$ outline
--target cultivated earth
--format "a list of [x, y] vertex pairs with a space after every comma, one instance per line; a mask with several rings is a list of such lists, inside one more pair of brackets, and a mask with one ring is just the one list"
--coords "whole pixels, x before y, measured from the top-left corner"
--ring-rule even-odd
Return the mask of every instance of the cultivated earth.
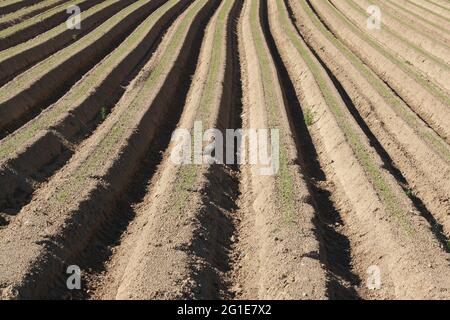
[[[450, 0], [4, 0], [0, 2], [0, 299], [450, 299]], [[205, 129], [277, 129], [279, 169], [273, 174], [261, 174], [261, 165], [246, 163], [176, 164], [171, 156], [178, 142], [170, 137], [178, 128], [193, 132], [200, 121]], [[74, 14], [73, 7], [81, 11], [79, 26], [69, 25]], [[79, 274], [81, 287], [70, 287], [71, 281]]]

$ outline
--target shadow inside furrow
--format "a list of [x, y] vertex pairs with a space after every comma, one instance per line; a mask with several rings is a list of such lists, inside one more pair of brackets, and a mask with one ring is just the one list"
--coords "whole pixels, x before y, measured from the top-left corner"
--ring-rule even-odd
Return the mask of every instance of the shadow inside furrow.
[[30, 6], [42, 0], [22, 0], [0, 8], [0, 16], [8, 14], [12, 12], [17, 11], [27, 6]]
[[[68, 212], [64, 212], [64, 228], [51, 236], [37, 242], [42, 248], [38, 259], [34, 261], [16, 293], [23, 299], [52, 298], [70, 298], [74, 294], [67, 289], [65, 274], [67, 266], [75, 263], [86, 270], [104, 269], [104, 259], [99, 260], [103, 251], [108, 256], [109, 244], [119, 241], [118, 236], [121, 232], [122, 226], [128, 224], [130, 216], [119, 209], [131, 207], [134, 202], [130, 200], [137, 196], [133, 192], [138, 192], [147, 185], [142, 183], [139, 188], [132, 188], [135, 183], [142, 181], [148, 182], [149, 179], [143, 176], [151, 174], [154, 170], [149, 170], [143, 166], [152, 161], [154, 153], [156, 156], [155, 167], [160, 161], [160, 153], [167, 148], [171, 135], [180, 118], [195, 67], [191, 62], [196, 61], [199, 55], [201, 41], [207, 21], [218, 5], [220, 1], [208, 1], [200, 10], [188, 27], [186, 37], [179, 40], [181, 47], [176, 58], [175, 64], [162, 79], [161, 86], [151, 104], [146, 106], [135, 128], [128, 137], [126, 144], [122, 145], [122, 150], [113, 161], [108, 171], [101, 177], [91, 177], [92, 181], [96, 180], [94, 189], [74, 208]], [[115, 224], [117, 218], [125, 222]], [[83, 294], [79, 293], [74, 298]]]
[[[12, 195], [4, 195], [4, 202], [0, 201], [0, 216], [4, 216], [4, 224], [0, 219], [0, 226], [7, 224], [9, 217], [17, 214], [27, 204], [32, 200], [32, 195], [35, 190], [58, 170], [73, 156], [75, 147], [88, 137], [89, 137], [96, 127], [106, 120], [108, 114], [123, 95], [128, 84], [135, 78], [142, 68], [149, 60], [161, 41], [166, 29], [192, 1], [184, 1], [181, 5], [168, 12], [160, 21], [159, 27], [152, 32], [120, 63], [100, 86], [76, 109], [88, 121], [81, 121], [76, 112], [48, 135], [46, 139], [39, 142], [34, 146], [36, 154], [46, 152], [47, 160], [45, 165], [30, 167], [31, 175], [21, 172], [21, 165], [13, 166], [16, 177], [20, 182]], [[32, 156], [23, 154], [21, 162], [25, 162], [28, 158], [32, 161]], [[55, 131], [68, 132], [63, 136]], [[29, 155], [33, 153], [28, 150]], [[91, 118], [85, 115], [89, 114]]]
[[[42, 17], [35, 23], [24, 28], [17, 32], [2, 39], [0, 43], [0, 50], [4, 50], [29, 40], [50, 29], [65, 21], [65, 20], [69, 18], [69, 14], [67, 13], [66, 8], [60, 8], [60, 10], [52, 15], [43, 19]], [[81, 12], [85, 11], [94, 6], [103, 0], [88, 0], [78, 4], [78, 6], [81, 10]]]
[[316, 227], [316, 235], [320, 242], [320, 258], [329, 272], [329, 277], [327, 286], [328, 294], [331, 299], [360, 299], [353, 286], [359, 285], [360, 280], [352, 271], [351, 245], [349, 239], [334, 226], [339, 225], [344, 225], [339, 212], [334, 205], [331, 192], [322, 186], [328, 183], [327, 178], [321, 167], [314, 143], [308, 130], [293, 83], [279, 53], [269, 27], [267, 7], [267, 1], [263, 1], [260, 14], [265, 37], [276, 66], [283, 90], [287, 112], [297, 148], [297, 156], [305, 176], [317, 215], [314, 223]]
[[82, 23], [82, 28], [78, 29], [66, 29], [65, 31], [38, 45], [35, 45], [19, 52], [15, 52], [14, 55], [0, 62], [0, 86], [4, 85], [23, 72], [60, 50], [70, 45], [86, 35], [96, 28], [125, 7], [132, 2], [129, 0], [124, 0], [112, 4], [98, 12], [88, 17], [84, 17]]
[[[430, 225], [430, 229], [435, 237], [439, 242], [445, 251], [450, 252], [449, 239], [445, 234], [443, 227], [434, 217], [420, 198], [413, 194], [410, 184], [395, 163], [389, 154], [382, 145], [360, 114], [357, 108], [341, 83], [322, 59], [317, 53], [315, 49], [303, 38], [308, 47], [318, 61], [329, 76], [340, 95], [350, 113], [368, 139], [370, 144], [378, 154], [383, 163], [383, 167], [394, 177], [405, 193], [411, 200], [414, 206]], [[292, 20], [295, 18], [288, 4], [287, 6]], [[294, 22], [294, 25], [299, 35], [301, 36], [300, 32]], [[384, 80], [383, 82], [392, 90], [392, 89]], [[309, 2], [309, 0], [307, 0], [309, 6], [312, 7]], [[393, 92], [401, 99], [394, 91]]]
[[119, 244], [124, 231], [135, 216], [134, 206], [142, 202], [148, 190], [148, 186], [156, 170], [161, 163], [164, 152], [169, 145], [172, 133], [176, 128], [181, 117], [188, 93], [196, 68], [196, 63], [191, 63], [198, 59], [205, 30], [208, 20], [219, 4], [219, 1], [212, 1], [197, 19], [198, 26], [193, 37], [183, 46], [182, 54], [186, 55], [174, 70], [169, 78], [176, 77], [176, 89], [172, 87], [173, 83], [166, 82], [155, 101], [167, 98], [166, 90], [168, 86], [172, 86], [171, 90], [176, 90], [176, 94], [170, 94], [169, 103], [164, 105], [170, 106], [170, 110], [165, 110], [166, 114], [163, 121], [158, 128], [158, 132], [155, 136], [137, 167], [133, 169], [134, 175], [128, 178], [127, 185], [111, 186], [113, 193], [120, 193], [121, 197], [113, 203], [104, 203], [112, 211], [90, 233], [86, 248], [79, 248], [72, 252], [72, 261], [75, 257], [81, 269], [86, 271], [83, 279], [82, 290], [76, 293], [67, 290], [64, 281], [57, 281], [54, 289], [49, 291], [55, 298], [72, 299], [86, 299], [91, 296], [91, 292], [95, 292], [95, 280], [101, 273], [106, 271], [105, 264], [111, 257], [113, 253], [112, 248]]
[[[106, 34], [100, 36], [97, 42], [68, 58], [56, 67], [52, 69], [28, 88], [13, 97], [0, 106], [5, 111], [14, 112], [14, 117], [3, 124], [0, 130], [0, 139], [13, 132], [38, 115], [65, 95], [70, 89], [77, 82], [98, 63], [117, 47], [154, 11], [163, 4], [162, 0], [152, 1], [131, 13], [116, 25]], [[20, 110], [18, 114], [15, 109]]]
[[[59, 5], [63, 3], [68, 0], [60, 0], [58, 1], [50, 4], [39, 8], [37, 10], [36, 8], [32, 11], [27, 12], [29, 13], [24, 14], [18, 18], [13, 19], [2, 22], [0, 22], [0, 30], [4, 29], [26, 20], [27, 19], [38, 15], [39, 14], [52, 9]], [[1, 17], [3, 15], [1, 14], [0, 14]]]
[[[394, 88], [384, 79], [379, 76], [375, 73], [376, 77], [380, 79], [398, 99], [400, 99], [404, 105], [408, 107], [410, 111], [416, 115], [422, 122], [440, 138], [444, 141], [448, 141], [445, 135], [441, 134], [430, 125], [421, 115], [417, 113], [411, 105], [402, 97], [398, 91]], [[313, 12], [314, 14], [327, 31], [335, 38], [344, 45], [345, 45], [339, 38], [335, 33], [328, 25], [317, 11], [315, 7], [311, 4], [310, 0], [305, 0], [307, 4]], [[357, 59], [361, 60], [366, 66], [367, 64], [361, 59], [360, 59], [359, 55], [352, 51], [351, 48], [347, 47]], [[334, 7], [335, 7], [333, 3], [329, 3]]]
[[[229, 254], [233, 243], [232, 238], [236, 231], [235, 219], [232, 214], [238, 210], [237, 201], [240, 195], [239, 186], [239, 165], [237, 165], [237, 148], [234, 154], [235, 160], [234, 165], [227, 165], [213, 164], [208, 170], [205, 176], [207, 182], [202, 194], [202, 202], [204, 206], [199, 214], [200, 229], [195, 231], [193, 244], [191, 249], [193, 253], [206, 261], [207, 265], [202, 269], [197, 271], [193, 276], [198, 288], [196, 294], [196, 299], [231, 299], [235, 297], [229, 288], [233, 285], [224, 275], [231, 270], [231, 258]], [[243, 5], [242, 1], [238, 0], [234, 3], [228, 18], [227, 29], [226, 60], [223, 93], [218, 116], [219, 122], [216, 127], [226, 136], [226, 129], [242, 129], [242, 98], [241, 75], [238, 42], [237, 24]], [[238, 145], [236, 137], [233, 146]], [[224, 140], [224, 147], [228, 144]], [[222, 154], [226, 154], [225, 148]]]

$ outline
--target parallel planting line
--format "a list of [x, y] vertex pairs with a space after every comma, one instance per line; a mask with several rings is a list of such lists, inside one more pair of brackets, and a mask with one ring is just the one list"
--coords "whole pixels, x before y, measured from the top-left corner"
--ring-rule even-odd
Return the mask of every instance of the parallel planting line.
[[311, 8], [303, 2], [300, 2], [301, 8], [308, 16], [318, 31], [339, 50], [339, 53], [344, 55], [357, 68], [360, 73], [373, 87], [383, 98], [388, 105], [394, 109], [398, 116], [417, 132], [417, 134], [433, 148], [434, 152], [438, 153], [445, 161], [450, 162], [450, 152], [448, 144], [444, 141], [425, 124], [398, 95], [395, 94], [386, 83], [382, 80], [356, 55], [328, 30]]
[[[371, 142], [376, 147], [378, 138], [381, 143], [377, 151], [384, 159], [387, 168], [391, 167], [393, 159], [397, 168], [392, 168], [393, 174], [397, 176], [406, 193], [417, 202], [419, 209], [426, 218], [430, 220], [430, 224], [438, 231], [436, 223], [426, 210], [422, 208], [421, 200], [445, 228], [450, 235], [449, 222], [447, 215], [450, 209], [447, 202], [449, 186], [447, 181], [440, 179], [442, 175], [450, 174], [450, 147], [427, 127], [400, 99], [393, 94], [385, 84], [370, 71], [367, 67], [324, 28], [310, 10], [306, 7], [301, 11], [297, 7], [293, 9], [298, 13], [298, 17], [302, 22], [301, 32], [309, 44], [327, 65], [335, 77], [339, 80], [354, 102], [352, 114], [358, 119], [361, 127], [369, 126], [365, 130], [368, 137], [372, 135]], [[443, 245], [447, 246], [445, 239], [437, 231], [437, 236], [442, 239]]]
[[82, 11], [84, 11], [102, 1], [100, 0], [71, 0], [55, 7], [45, 12], [30, 18], [20, 23], [11, 26], [0, 31], [0, 50], [6, 49], [19, 43], [30, 39], [49, 29], [54, 27], [67, 19], [68, 17], [66, 10], [69, 6], [75, 5], [79, 6]]
[[24, 7], [29, 6], [30, 6], [43, 0], [5, 0], [0, 3], [0, 16], [8, 14], [15, 11], [19, 10]]
[[432, 26], [436, 32], [442, 34], [446, 39], [450, 41], [450, 29], [444, 25], [443, 26], [444, 21], [431, 18], [431, 19], [423, 12], [415, 10], [409, 6], [409, 7], [404, 3], [402, 3], [396, 0], [382, 0], [397, 8], [401, 13], [405, 13], [414, 18], [421, 21], [426, 24]]
[[[96, 231], [109, 220], [114, 213], [115, 204], [124, 195], [154, 139], [168, 118], [180, 112], [183, 102], [180, 92], [181, 87], [190, 86], [189, 74], [183, 74], [190, 67], [197, 56], [196, 36], [202, 31], [210, 14], [218, 2], [202, 0], [194, 2], [174, 29], [168, 33], [157, 52], [128, 92], [105, 122], [96, 131], [68, 165], [49, 182], [45, 190], [41, 190], [35, 200], [26, 207], [20, 220], [24, 219], [30, 222], [25, 224], [15, 221], [0, 232], [1, 261], [0, 266], [0, 285], [11, 289], [5, 294], [13, 294], [22, 298], [28, 298], [48, 296], [52, 287], [65, 286], [64, 274], [67, 264], [79, 263], [84, 249], [96, 235]], [[24, 243], [20, 247], [27, 248], [26, 252], [17, 252], [17, 243]], [[15, 271], [11, 274], [10, 262], [15, 265]], [[38, 233], [33, 231], [36, 227], [46, 231]], [[171, 124], [177, 123], [178, 119], [172, 119]], [[48, 198], [45, 194], [52, 194]]]
[[412, 11], [410, 11], [399, 6], [395, 2], [391, 3], [387, 2], [387, 0], [377, 0], [382, 2], [386, 9], [391, 11], [394, 15], [402, 19], [406, 25], [415, 24], [417, 28], [421, 29], [425, 32], [444, 43], [448, 46], [450, 45], [450, 33], [446, 29], [440, 26], [427, 21], [421, 16]]
[[326, 102], [335, 117], [340, 128], [346, 137], [355, 155], [370, 179], [376, 191], [381, 198], [390, 214], [397, 219], [399, 224], [403, 226], [408, 233], [412, 234], [413, 228], [405, 217], [404, 210], [396, 198], [396, 196], [386, 180], [385, 174], [380, 169], [377, 161], [374, 161], [372, 153], [368, 148], [365, 141], [361, 136], [363, 135], [353, 122], [347, 118], [347, 112], [341, 107], [345, 104], [340, 99], [336, 89], [330, 85], [330, 81], [306, 45], [296, 33], [296, 31], [290, 23], [286, 7], [280, 4], [281, 0], [277, 0], [277, 5], [280, 17], [282, 17], [285, 25], [284, 28], [288, 28], [290, 39], [294, 44], [296, 49], [304, 60], [310, 71], [314, 76], [316, 82], [321, 91]]
[[[447, 62], [441, 59], [432, 53], [429, 53], [413, 43], [396, 31], [391, 29], [385, 24], [381, 31], [371, 32], [368, 33], [371, 37], [388, 48], [407, 61], [407, 63], [412, 65], [423, 73], [423, 75], [434, 82], [448, 93], [450, 93], [450, 68]], [[333, 4], [343, 12], [345, 12], [347, 17], [351, 21], [361, 30], [365, 30], [368, 13], [359, 6], [364, 6], [364, 3], [357, 4], [350, 0], [346, 2], [338, 1], [332, 1]]]
[[[411, 24], [407, 17], [397, 12], [394, 8], [390, 7], [382, 1], [373, 1], [373, 3], [382, 9], [385, 17], [383, 21], [384, 23], [389, 25], [392, 29], [397, 30], [407, 37], [410, 41], [414, 41], [417, 45], [421, 46], [430, 52], [434, 53], [447, 62], [450, 59], [443, 52], [450, 50], [450, 44], [435, 33], [437, 32], [432, 32], [422, 25], [420, 25], [416, 22], [415, 24]], [[431, 33], [434, 37], [429, 37]], [[389, 16], [389, 20], [385, 18]], [[420, 35], [420, 37], [416, 36]]]
[[[86, 72], [119, 44], [141, 22], [164, 1], [160, 0], [146, 0], [136, 2], [125, 8], [78, 41], [60, 51], [21, 74], [7, 84], [0, 88], [0, 137], [6, 136], [7, 131], [14, 131], [44, 109], [51, 103], [56, 101]], [[52, 82], [52, 86], [47, 85]], [[73, 68], [74, 64], [78, 67]]]
[[[115, 297], [119, 299], [178, 299], [182, 298], [217, 299], [226, 295], [226, 286], [221, 275], [227, 270], [226, 247], [232, 230], [229, 212], [233, 209], [237, 183], [230, 174], [230, 169], [223, 165], [200, 165], [194, 164], [176, 165], [167, 157], [158, 174], [157, 188], [150, 192], [150, 198], [155, 200], [144, 203], [141, 214], [146, 226], [133, 241], [134, 248], [123, 271], [123, 276]], [[237, 59], [232, 50], [233, 24], [239, 10], [240, 1], [224, 0], [207, 27], [197, 67], [178, 127], [186, 129], [194, 134], [194, 123], [200, 120], [205, 128], [230, 128], [234, 126], [233, 114], [237, 111], [235, 100], [231, 98], [239, 84], [233, 82], [233, 59]], [[167, 155], [175, 151], [173, 142], [166, 150]], [[148, 270], [152, 270], [152, 275], [148, 277], [141, 277]], [[178, 262], [175, 270], [173, 262], [174, 256]], [[176, 249], [186, 246], [186, 250]], [[183, 283], [180, 287], [177, 283]]]
[[[393, 179], [382, 167], [382, 163], [378, 156], [370, 146], [363, 133], [351, 116], [332, 83], [290, 21], [287, 10], [282, 0], [277, 0], [275, 4], [270, 3], [269, 10], [272, 14], [274, 24], [279, 23], [290, 42], [283, 41], [279, 47], [292, 79], [296, 79], [296, 88], [304, 106], [313, 107], [318, 117], [313, 129], [317, 131], [316, 144], [324, 147], [326, 160], [340, 182], [336, 184], [343, 193], [351, 201], [353, 214], [348, 216], [347, 223], [363, 235], [358, 238], [359, 246], [365, 247], [365, 263], [375, 263], [388, 274], [390, 283], [386, 283], [383, 292], [388, 295], [394, 293], [395, 297], [430, 297], [433, 293], [435, 298], [443, 297], [450, 288], [449, 280], [441, 274], [448, 268], [446, 257], [421, 221], [411, 214], [414, 210], [411, 204]], [[426, 268], [426, 264], [433, 259], [440, 270], [431, 276]], [[434, 288], [424, 288], [419, 283], [423, 281]], [[415, 271], [410, 270], [411, 264], [407, 260], [414, 261]], [[388, 292], [391, 284], [394, 291]], [[428, 244], [418, 246], [424, 242]]]
[[[448, 141], [450, 141], [450, 128], [445, 124], [450, 122], [450, 114], [445, 111], [449, 108], [450, 102], [450, 97], [420, 76], [404, 63], [393, 56], [375, 42], [356, 29], [334, 6], [327, 1], [319, 2], [313, 2], [307, 1], [310, 6], [318, 12], [320, 17], [325, 20], [324, 24], [333, 31], [331, 32], [344, 43], [367, 64], [371, 67], [371, 69], [408, 103], [409, 106], [423, 119], [441, 136]], [[355, 38], [359, 38], [358, 45], [355, 42]], [[338, 27], [339, 21], [344, 24]], [[336, 16], [340, 20], [333, 20]], [[346, 25], [349, 28], [341, 28]], [[394, 70], [399, 72], [392, 72]]]
[[[399, 169], [403, 172], [410, 182], [409, 186], [415, 186], [415, 190], [409, 189], [408, 193], [415, 197], [416, 190], [433, 213], [433, 215], [444, 227], [446, 234], [450, 236], [450, 220], [448, 216], [450, 212], [450, 207], [448, 203], [450, 187], [446, 181], [439, 178], [450, 174], [449, 163], [450, 165], [450, 146], [437, 137], [430, 139], [431, 132], [423, 126], [419, 126], [420, 130], [419, 134], [431, 143], [436, 147], [437, 155], [426, 151], [430, 147], [420, 141], [413, 141], [414, 133], [407, 133], [406, 128], [402, 128], [400, 120], [393, 120], [392, 116], [387, 116], [382, 120], [383, 128], [390, 128], [391, 133], [396, 137], [397, 142], [392, 143], [386, 142], [386, 149], [391, 149], [393, 155], [398, 155], [400, 149], [404, 154], [403, 161], [399, 161], [397, 165]], [[385, 113], [387, 109], [377, 105], [374, 113], [379, 115]], [[417, 127], [421, 121], [411, 116], [412, 123], [411, 128]], [[364, 115], [368, 115], [372, 113], [366, 110], [360, 113]], [[436, 158], [440, 150], [443, 159]], [[444, 246], [448, 246], [448, 240], [444, 240]], [[402, 142], [402, 146], [398, 146], [398, 142]], [[440, 73], [437, 69], [435, 73]], [[375, 124], [380, 123], [375, 120]], [[342, 11], [346, 11], [344, 7]], [[446, 78], [450, 78], [449, 74]]]
[[448, 2], [440, 3], [438, 2], [440, 1], [436, 1], [430, 0], [428, 1], [430, 2], [436, 6], [446, 11], [450, 12], [450, 6]]
[[259, 299], [326, 299], [326, 272], [319, 259], [310, 258], [319, 255], [320, 245], [313, 221], [316, 212], [310, 203], [310, 194], [296, 161], [297, 154], [282, 91], [275, 66], [265, 39], [261, 20], [262, 4], [258, 1], [254, 0], [246, 2], [241, 19], [240, 37], [244, 102], [244, 110], [243, 129], [269, 128], [279, 130], [279, 141], [273, 139], [271, 143], [279, 143], [279, 170], [272, 175], [264, 175], [260, 172], [264, 165], [243, 166], [241, 192], [247, 196], [242, 199], [243, 204], [242, 215], [243, 224], [240, 233], [250, 235], [247, 239], [241, 239], [238, 249], [245, 249], [245, 260], [238, 260], [240, 267], [234, 270], [235, 282], [243, 287], [237, 297]]
[[67, 0], [46, 0], [40, 2], [36, 4], [6, 15], [0, 16], [0, 28], [3, 29], [7, 26], [16, 24], [19, 22], [38, 14], [55, 6]]
[[[141, 60], [148, 58], [161, 37], [164, 30], [188, 1], [170, 0], [156, 10], [116, 49], [89, 72], [63, 97], [57, 102], [17, 131], [0, 141], [0, 181], [2, 198], [0, 209], [7, 208], [15, 212], [22, 207], [23, 197], [27, 197], [38, 184], [30, 182], [37, 176], [45, 177], [53, 174], [63, 160], [73, 153], [72, 149], [86, 136], [90, 134], [97, 124], [105, 119], [111, 108], [124, 92], [122, 88], [135, 74], [135, 69], [142, 65]], [[53, 163], [52, 169], [47, 168]]]
[[[350, 29], [352, 33], [368, 44], [401, 70], [424, 88], [437, 99], [448, 108], [450, 105], [450, 97], [444, 89], [431, 81], [421, 72], [412, 66], [408, 65], [407, 61], [403, 61], [394, 54], [390, 48], [380, 45], [362, 30], [336, 6], [333, 0], [328, 0], [324, 2], [328, 8], [332, 10], [334, 14], [333, 17], [338, 17], [341, 22]], [[319, 15], [321, 12], [319, 9]], [[338, 31], [337, 34], [341, 34]]]
[[437, 11], [436, 8], [432, 9], [431, 6], [426, 3], [426, 0], [424, 4], [423, 0], [419, 5], [415, 0], [406, 0], [406, 1], [414, 6], [414, 7], [419, 8], [429, 13], [433, 16], [438, 17], [449, 22], [450, 22], [450, 17], [446, 16], [443, 14]]
[[269, 21], [267, 2], [263, 2], [261, 15], [262, 25], [270, 51], [275, 63], [285, 98], [285, 102], [296, 145], [298, 161], [300, 165], [311, 196], [311, 203], [317, 211], [313, 222], [317, 229], [316, 233], [320, 241], [320, 260], [325, 266], [327, 273], [327, 299], [359, 299], [360, 295], [355, 291], [360, 280], [353, 270], [355, 263], [351, 257], [352, 249], [348, 238], [342, 230], [342, 215], [335, 196], [333, 183], [322, 168], [318, 160], [319, 146], [314, 145], [308, 128], [314, 124], [316, 115], [310, 107], [305, 107], [303, 111], [297, 96], [294, 85], [283, 62], [275, 40], [279, 34], [279, 27]]
[[20, 72], [66, 46], [88, 33], [94, 28], [126, 6], [130, 4], [131, 0], [107, 0], [83, 12], [83, 24], [81, 29], [76, 29], [72, 30], [68, 29], [65, 22], [56, 27], [29, 40], [0, 52], [0, 86], [5, 84]]

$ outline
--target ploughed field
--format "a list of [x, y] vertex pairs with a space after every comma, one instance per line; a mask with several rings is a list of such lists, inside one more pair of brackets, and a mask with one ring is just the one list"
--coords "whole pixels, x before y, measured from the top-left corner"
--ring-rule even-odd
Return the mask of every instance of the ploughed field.
[[[6, 0], [0, 1], [0, 299], [450, 299], [450, 1], [446, 0]], [[205, 129], [228, 130], [277, 129], [279, 169], [273, 174], [261, 174], [261, 165], [244, 163], [176, 164], [171, 157], [179, 145], [171, 137], [177, 128], [196, 133], [199, 121]], [[82, 13], [80, 29], [67, 27], [69, 6], [78, 6]], [[69, 265], [81, 269], [81, 289], [68, 288]], [[381, 28], [369, 28], [370, 6], [376, 6], [381, 14]], [[232, 156], [241, 156], [239, 149]]]

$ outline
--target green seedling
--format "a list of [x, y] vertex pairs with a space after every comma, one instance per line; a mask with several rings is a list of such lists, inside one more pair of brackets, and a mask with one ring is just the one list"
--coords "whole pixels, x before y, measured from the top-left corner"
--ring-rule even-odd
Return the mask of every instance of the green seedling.
[[304, 121], [306, 125], [308, 127], [314, 124], [315, 120], [315, 114], [311, 109], [307, 108], [306, 108], [304, 115]]

